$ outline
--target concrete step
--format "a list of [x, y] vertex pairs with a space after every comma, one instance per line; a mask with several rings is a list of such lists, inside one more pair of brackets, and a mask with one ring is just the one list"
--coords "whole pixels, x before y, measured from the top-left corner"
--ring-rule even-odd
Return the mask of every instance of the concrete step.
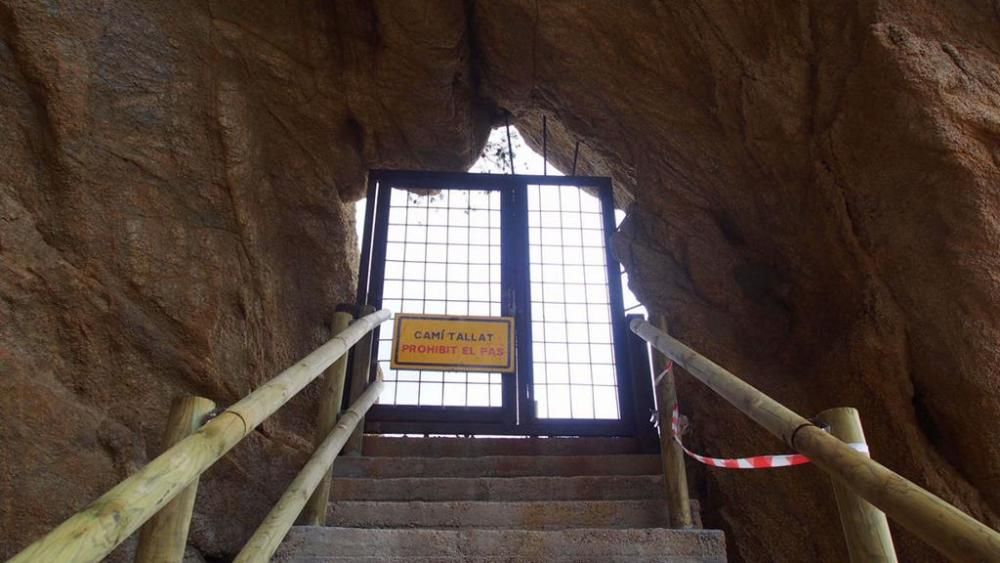
[[357, 529], [321, 527], [294, 527], [280, 547], [273, 560], [281, 563], [312, 563], [393, 561], [448, 562], [462, 561], [473, 562], [546, 562], [550, 561], [609, 562], [725, 563], [725, 547], [723, 535], [720, 531], [656, 529], [583, 529], [551, 531], [504, 530]]
[[368, 501], [484, 501], [645, 500], [663, 499], [664, 494], [663, 479], [658, 475], [631, 475], [623, 476], [518, 477], [508, 478], [390, 478], [386, 479], [340, 478], [333, 480], [331, 498], [337, 501], [363, 500]]
[[459, 458], [395, 457], [343, 457], [336, 460], [333, 469], [334, 477], [373, 478], [442, 477], [505, 477], [596, 475], [657, 475], [661, 470], [659, 455], [633, 455], [577, 456], [566, 455], [562, 456], [490, 456]]
[[366, 435], [364, 441], [363, 455], [385, 457], [463, 457], [517, 455], [607, 455], [640, 453], [638, 443], [634, 438], [588, 437], [574, 438], [526, 438], [522, 437], [502, 438], [475, 438], [441, 437], [415, 438]]
[[648, 528], [669, 526], [666, 504], [660, 500], [604, 500], [600, 501], [546, 501], [500, 502], [465, 501], [427, 502], [416, 501], [406, 502], [335, 501], [330, 503], [327, 518], [329, 525], [353, 528], [456, 528], [533, 529], [538, 530], [580, 528]]

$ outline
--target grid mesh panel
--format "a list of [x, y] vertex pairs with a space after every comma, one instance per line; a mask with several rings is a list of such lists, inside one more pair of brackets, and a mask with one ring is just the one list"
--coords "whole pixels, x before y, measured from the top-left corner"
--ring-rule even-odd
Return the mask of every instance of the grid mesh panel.
[[534, 392], [538, 418], [619, 419], [620, 413], [612, 335], [611, 313], [601, 201], [574, 186], [528, 185], [528, 211], [534, 375]]
[[[500, 193], [495, 191], [446, 189], [432, 195], [420, 195], [393, 188], [391, 192], [382, 306], [397, 313], [501, 316], [501, 269]], [[389, 367], [391, 354], [393, 321], [389, 321], [381, 327], [378, 348], [378, 361], [384, 375], [385, 387], [378, 403], [395, 405], [502, 407], [502, 375], [498, 373], [476, 373], [394, 370]]]

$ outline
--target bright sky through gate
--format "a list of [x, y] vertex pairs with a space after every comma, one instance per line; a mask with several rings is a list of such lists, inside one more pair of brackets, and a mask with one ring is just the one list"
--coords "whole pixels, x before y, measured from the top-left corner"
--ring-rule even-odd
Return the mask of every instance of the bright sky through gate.
[[[511, 140], [514, 147], [515, 156], [514, 161], [515, 171], [520, 174], [536, 174], [541, 175], [543, 171], [543, 157], [529, 148], [524, 142], [519, 132], [515, 127], [511, 127]], [[624, 306], [628, 313], [648, 315], [646, 308], [640, 304], [628, 286], [628, 275], [623, 273], [622, 279]], [[490, 173], [503, 174], [508, 173], [508, 164], [501, 162], [497, 162], [493, 159], [482, 157], [468, 171], [476, 173]], [[365, 199], [356, 202], [356, 223], [358, 242], [360, 248], [362, 238], [365, 213]], [[501, 127], [493, 130], [488, 141], [488, 146], [502, 146], [506, 152], [506, 129]], [[565, 174], [549, 163], [547, 173], [556, 176], [561, 176]], [[616, 209], [615, 214], [616, 225], [620, 224], [625, 215], [624, 211]]]
[[[621, 416], [614, 355], [601, 200], [575, 186], [527, 186], [530, 265], [534, 395], [539, 419], [615, 419]], [[392, 189], [388, 222], [383, 305], [395, 313], [499, 316], [501, 312], [500, 263], [500, 192], [479, 190], [445, 190], [430, 196]], [[393, 321], [389, 322], [377, 345], [379, 365], [385, 375], [385, 390], [379, 398], [379, 404], [438, 406], [500, 407], [502, 374], [393, 369], [389, 365]], [[469, 171], [477, 173], [508, 174], [506, 129], [494, 130], [480, 159]], [[543, 175], [543, 158], [528, 148], [515, 128], [511, 128], [516, 173]], [[629, 290], [623, 274], [625, 308], [631, 312], [646, 313]], [[357, 203], [359, 239], [365, 211], [364, 202]], [[549, 165], [548, 175], [565, 175]], [[621, 222], [625, 214], [616, 210], [616, 222]]]

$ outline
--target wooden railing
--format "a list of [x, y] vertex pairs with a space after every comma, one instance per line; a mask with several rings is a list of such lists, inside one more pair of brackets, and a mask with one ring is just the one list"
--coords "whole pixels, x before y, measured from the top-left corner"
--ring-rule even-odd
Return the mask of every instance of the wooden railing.
[[[1000, 562], [1000, 534], [931, 493], [860, 453], [833, 435], [768, 396], [644, 320], [636, 319], [631, 322], [631, 330], [757, 423], [798, 452], [808, 457], [814, 464], [832, 477], [836, 485], [879, 508], [891, 518], [951, 559], [966, 562]], [[864, 561], [880, 561], [888, 559], [868, 558]], [[662, 431], [669, 432], [669, 426]]]
[[[145, 523], [136, 557], [140, 561], [181, 561], [199, 476], [284, 404], [336, 362], [327, 373], [322, 394], [318, 431], [323, 434], [312, 457], [240, 554], [238, 562], [267, 561], [329, 471], [334, 459], [346, 443], [353, 441], [353, 453], [360, 455], [361, 421], [383, 387], [381, 381], [367, 382], [371, 355], [371, 331], [391, 316], [388, 310], [373, 312], [367, 307], [365, 315], [349, 324], [352, 316], [338, 313], [334, 327], [342, 329], [328, 342], [201, 426], [214, 404], [203, 398], [185, 398], [174, 403], [169, 421], [166, 442], [171, 447], [140, 470], [12, 558], [9, 563], [40, 562], [87, 562], [100, 560]], [[347, 353], [354, 348], [350, 408], [337, 418], [344, 387]], [[310, 505], [325, 508], [328, 488]]]
[[[291, 367], [203, 425], [215, 404], [200, 397], [186, 397], [173, 402], [165, 438], [167, 450], [140, 470], [11, 559], [10, 563], [37, 562], [83, 562], [100, 560], [143, 525], [136, 561], [181, 561], [200, 475], [271, 415], [325, 371], [312, 456], [234, 561], [241, 563], [268, 561], [294, 523], [323, 525], [329, 494], [330, 470], [337, 454], [360, 455], [363, 419], [381, 392], [382, 381], [368, 382], [372, 344], [371, 331], [390, 317], [390, 312], [364, 308], [360, 319], [341, 311], [334, 318], [335, 337]], [[846, 531], [848, 511], [858, 531], [855, 538], [847, 537], [851, 554], [868, 553], [857, 560], [895, 561], [887, 531], [879, 532], [879, 511], [867, 509], [869, 502], [954, 561], [1000, 562], [1000, 535], [944, 501], [851, 448], [838, 438], [858, 441], [861, 428], [850, 426], [851, 411], [833, 408], [820, 416], [835, 429], [827, 432], [643, 320], [637, 318], [630, 323], [633, 332], [773, 434], [832, 476]], [[352, 351], [350, 408], [339, 414], [347, 377], [347, 352]], [[686, 505], [686, 487], [678, 482], [670, 503]], [[661, 410], [672, 401], [672, 381], [667, 388], [658, 388]], [[669, 467], [683, 466], [676, 457], [667, 457]], [[686, 527], [687, 517], [674, 520], [674, 527]]]

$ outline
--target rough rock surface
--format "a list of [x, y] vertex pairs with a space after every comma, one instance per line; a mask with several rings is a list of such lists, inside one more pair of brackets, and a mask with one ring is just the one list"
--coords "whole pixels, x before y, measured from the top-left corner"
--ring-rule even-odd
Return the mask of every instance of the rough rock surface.
[[[80, 2], [0, 2], [0, 500], [0, 558], [6, 558], [155, 456], [171, 396], [193, 392], [229, 405], [328, 338], [331, 313], [338, 302], [353, 301], [357, 263], [353, 201], [363, 193], [365, 171], [372, 166], [461, 167], [476, 157], [490, 126], [473, 93], [464, 9], [460, 2], [401, 7], [382, 18], [370, 2]], [[313, 411], [307, 392], [203, 479], [191, 540], [206, 555], [233, 554], [301, 465]]]
[[[996, 527], [1000, 522], [1000, 243], [1000, 8], [991, 1], [857, 0], [850, 2], [469, 1], [409, 2], [28, 2], [0, 0], [0, 540], [0, 557], [8, 556], [154, 456], [170, 396], [193, 391], [227, 405], [324, 339], [332, 305], [352, 298], [355, 262], [352, 208], [368, 167], [462, 168], [476, 156], [493, 106], [509, 109], [530, 143], [539, 144], [541, 113], [549, 115], [552, 160], [565, 167], [581, 139], [581, 172], [613, 175], [629, 215], [614, 242], [641, 300], [668, 315], [673, 333], [805, 415], [843, 404], [860, 407], [875, 457]], [[696, 472], [706, 525], [725, 528], [733, 561], [844, 561], [829, 487], [814, 468], [768, 472]], [[308, 393], [204, 478], [191, 540], [208, 557], [232, 553], [301, 462], [310, 412]], [[692, 382], [679, 390], [695, 424], [690, 442], [699, 449], [723, 455], [774, 451], [782, 447]], [[901, 561], [938, 561], [918, 540], [896, 530]]]
[[[481, 92], [517, 114], [523, 130], [537, 146], [542, 111], [550, 117], [550, 151], [565, 166], [579, 138], [586, 172], [611, 175], [629, 194], [620, 198], [630, 212], [614, 242], [640, 300], [668, 316], [672, 333], [806, 416], [837, 405], [859, 407], [876, 458], [996, 527], [1000, 508], [1000, 250], [1000, 13], [995, 2], [871, 1], [867, 2], [580, 3], [476, 2], [475, 18], [483, 78]], [[755, 473], [696, 470], [706, 525], [726, 528], [733, 561], [846, 561], [829, 486], [815, 468]], [[695, 423], [690, 443], [698, 449], [723, 456], [780, 451], [783, 446], [691, 380], [683, 378], [679, 397]], [[902, 561], [939, 561], [913, 537], [896, 530]]]

